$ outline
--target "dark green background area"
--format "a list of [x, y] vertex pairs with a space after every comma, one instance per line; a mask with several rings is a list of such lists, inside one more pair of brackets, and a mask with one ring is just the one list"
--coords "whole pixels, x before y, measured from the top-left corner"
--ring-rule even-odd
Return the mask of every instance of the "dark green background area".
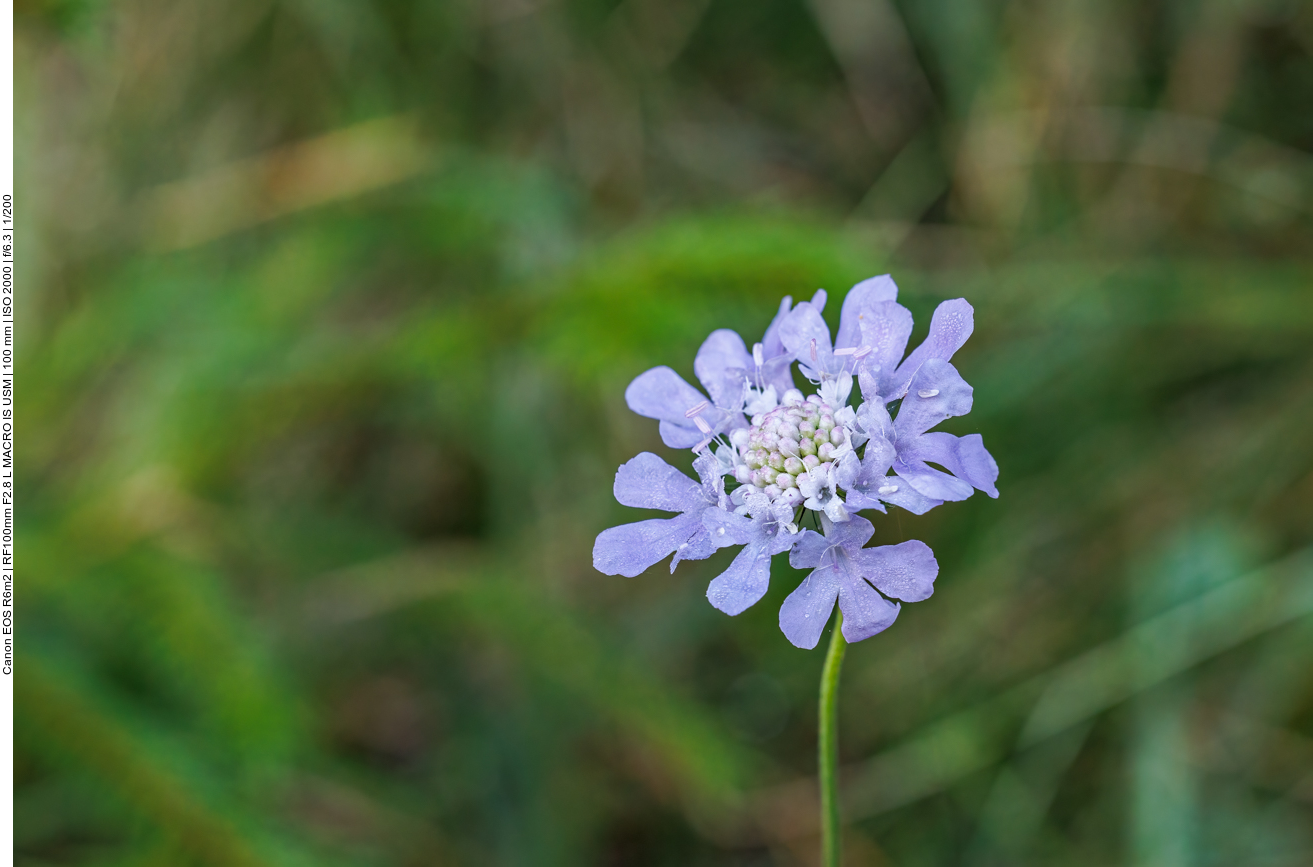
[[643, 449], [689, 468], [622, 399], [628, 381], [657, 363], [691, 378], [695, 349], [717, 327], [757, 340], [783, 297], [831, 291], [830, 320], [854, 281], [892, 271], [922, 336], [938, 301], [966, 296], [976, 308], [976, 333], [953, 361], [975, 388], [975, 410], [944, 429], [980, 433], [1000, 464], [1000, 496], [875, 517], [877, 545], [922, 538], [941, 564], [935, 596], [904, 608], [894, 628], [849, 650], [841, 700], [841, 754], [850, 865], [1304, 865], [1313, 858], [1313, 9], [1288, 0], [947, 3], [943, 0], [371, 0], [22, 0], [17, 5], [18, 192], [17, 859], [20, 865], [808, 865], [816, 863], [815, 700], [822, 653], [796, 650], [777, 629], [777, 607], [801, 578], [778, 557], [768, 597], [735, 619], [709, 607], [704, 589], [733, 553], [625, 579], [592, 570], [591, 543], [602, 528], [647, 516], [612, 501], [614, 468]]

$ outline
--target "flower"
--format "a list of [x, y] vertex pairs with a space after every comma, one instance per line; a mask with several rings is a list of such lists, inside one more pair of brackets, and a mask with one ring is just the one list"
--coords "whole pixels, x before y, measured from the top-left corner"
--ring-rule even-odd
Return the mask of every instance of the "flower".
[[701, 478], [701, 484], [692, 480], [653, 453], [643, 452], [620, 467], [614, 482], [614, 496], [623, 505], [680, 512], [679, 517], [647, 520], [606, 529], [596, 540], [593, 553], [594, 567], [605, 574], [635, 577], [673, 552], [671, 573], [681, 559], [695, 560], [708, 558], [717, 548], [703, 522], [704, 513], [724, 508], [726, 501], [721, 474], [712, 471], [715, 459], [706, 454], [695, 460], [694, 466]]
[[812, 568], [811, 572], [784, 602], [779, 613], [780, 628], [794, 645], [808, 650], [815, 647], [837, 601], [843, 616], [842, 632], [849, 642], [857, 642], [881, 632], [893, 623], [902, 607], [884, 597], [888, 596], [908, 602], [922, 601], [932, 594], [939, 567], [929, 547], [915, 539], [898, 545], [863, 548], [874, 532], [873, 524], [861, 517], [854, 517], [842, 524], [823, 519], [825, 536], [806, 530], [791, 550], [790, 563], [794, 568]]
[[[971, 410], [974, 392], [949, 361], [973, 331], [973, 309], [964, 299], [947, 300], [936, 309], [926, 341], [904, 357], [912, 327], [912, 314], [896, 302], [897, 288], [888, 274], [857, 283], [845, 297], [834, 342], [822, 315], [827, 299], [824, 289], [795, 306], [786, 296], [762, 339], [749, 350], [736, 331], [715, 330], [698, 350], [693, 370], [707, 393], [700, 392], [668, 367], [655, 367], [636, 378], [625, 392], [631, 409], [660, 421], [661, 439], [672, 448], [693, 448], [699, 484], [652, 454], [644, 452], [618, 469], [614, 495], [624, 505], [678, 512], [676, 517], [642, 521], [606, 530], [595, 540], [594, 566], [606, 574], [636, 575], [672, 553], [671, 571], [681, 559], [705, 559], [721, 547], [743, 546], [728, 568], [710, 582], [706, 595], [715, 608], [735, 616], [759, 601], [768, 589], [772, 557], [788, 550], [793, 567], [813, 570], [780, 608], [780, 628], [797, 647], [814, 648], [837, 602], [843, 614], [843, 636], [854, 642], [887, 629], [901, 608], [894, 600], [916, 601], [929, 597], [939, 568], [929, 548], [919, 541], [867, 549], [874, 527], [857, 512], [897, 506], [919, 515], [948, 501], [965, 499], [977, 489], [997, 498], [998, 467], [977, 433], [961, 437], [931, 429], [948, 418]], [[816, 391], [808, 396], [794, 386], [791, 367], [795, 360]], [[825, 533], [798, 529], [809, 514]], [[852, 404], [854, 378], [861, 399]]]

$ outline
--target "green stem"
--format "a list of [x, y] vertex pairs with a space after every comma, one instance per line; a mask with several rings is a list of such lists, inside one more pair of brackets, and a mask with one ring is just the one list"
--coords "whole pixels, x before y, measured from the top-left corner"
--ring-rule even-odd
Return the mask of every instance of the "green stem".
[[838, 788], [838, 733], [837, 702], [840, 672], [847, 643], [841, 632], [842, 614], [838, 612], [822, 673], [819, 708], [819, 775], [821, 791], [822, 867], [841, 867], [841, 816]]

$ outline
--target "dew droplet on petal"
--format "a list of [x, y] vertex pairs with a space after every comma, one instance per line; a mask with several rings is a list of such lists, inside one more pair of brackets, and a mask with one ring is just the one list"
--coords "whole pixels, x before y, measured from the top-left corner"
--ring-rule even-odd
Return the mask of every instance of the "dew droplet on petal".
[[917, 391], [919, 397], [928, 399], [936, 396], [940, 393], [938, 389], [926, 389]]
[[886, 485], [879, 488], [878, 491], [879, 494], [888, 494], [896, 492], [898, 489], [898, 485]]

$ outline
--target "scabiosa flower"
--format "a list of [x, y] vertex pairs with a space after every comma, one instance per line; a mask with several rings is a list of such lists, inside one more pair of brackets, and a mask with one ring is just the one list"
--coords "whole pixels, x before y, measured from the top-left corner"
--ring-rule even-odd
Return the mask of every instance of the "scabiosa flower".
[[[841, 864], [837, 732], [838, 680], [846, 645], [879, 634], [896, 620], [903, 602], [923, 601], [932, 594], [939, 567], [930, 549], [920, 540], [867, 548], [875, 527], [856, 512], [898, 506], [917, 514], [980, 490], [996, 498], [998, 468], [979, 435], [958, 437], [931, 428], [971, 409], [974, 393], [949, 361], [973, 331], [973, 309], [964, 299], [947, 300], [935, 310], [926, 341], [907, 354], [912, 314], [896, 302], [897, 288], [887, 274], [856, 284], [845, 297], [835, 340], [824, 320], [825, 291], [795, 306], [785, 297], [762, 341], [749, 350], [738, 333], [725, 329], [713, 332], [698, 350], [693, 369], [706, 394], [698, 391], [667, 366], [637, 376], [625, 393], [631, 409], [659, 421], [663, 442], [674, 448], [693, 448], [699, 484], [648, 452], [619, 468], [614, 491], [621, 504], [679, 512], [676, 517], [631, 523], [601, 532], [594, 546], [594, 566], [605, 573], [634, 576], [672, 553], [671, 571], [681, 559], [703, 559], [722, 547], [743, 546], [728, 568], [711, 581], [706, 595], [713, 606], [733, 616], [745, 611], [767, 593], [773, 556], [787, 551], [793, 568], [811, 570], [779, 608], [779, 626], [790, 642], [803, 649], [815, 648], [837, 605], [840, 612], [822, 671], [819, 709], [822, 859], [828, 867]], [[797, 387], [790, 367], [795, 361], [812, 394]], [[823, 532], [802, 529], [807, 520]], [[854, 379], [860, 399], [852, 406]]]
[[[594, 564], [601, 572], [634, 576], [672, 553], [671, 570], [682, 559], [704, 559], [720, 547], [744, 546], [727, 570], [712, 581], [707, 594], [713, 606], [734, 616], [766, 594], [773, 555], [789, 552], [792, 566], [813, 570], [780, 609], [780, 628], [797, 647], [813, 648], [838, 601], [846, 639], [855, 642], [880, 632], [895, 620], [901, 602], [928, 598], [938, 569], [931, 550], [919, 541], [866, 549], [874, 527], [856, 512], [898, 506], [919, 515], [947, 501], [966, 499], [976, 489], [996, 498], [998, 469], [979, 435], [960, 437], [930, 430], [944, 420], [970, 411], [973, 391], [948, 361], [972, 333], [974, 311], [964, 299], [947, 300], [936, 309], [926, 341], [906, 354], [913, 316], [896, 301], [897, 287], [887, 274], [856, 284], [844, 299], [834, 341], [822, 316], [827, 299], [824, 290], [796, 306], [786, 297], [760, 343], [750, 349], [738, 334], [725, 328], [712, 333], [699, 349], [693, 367], [705, 395], [664, 365], [642, 373], [625, 392], [633, 411], [660, 421], [660, 436], [669, 447], [693, 449], [700, 484], [648, 452], [621, 466], [614, 483], [617, 500], [626, 505], [678, 512], [677, 517], [644, 521], [603, 531], [594, 547]], [[793, 377], [794, 362], [813, 393], [805, 394]], [[824, 533], [801, 529], [808, 521]]]

